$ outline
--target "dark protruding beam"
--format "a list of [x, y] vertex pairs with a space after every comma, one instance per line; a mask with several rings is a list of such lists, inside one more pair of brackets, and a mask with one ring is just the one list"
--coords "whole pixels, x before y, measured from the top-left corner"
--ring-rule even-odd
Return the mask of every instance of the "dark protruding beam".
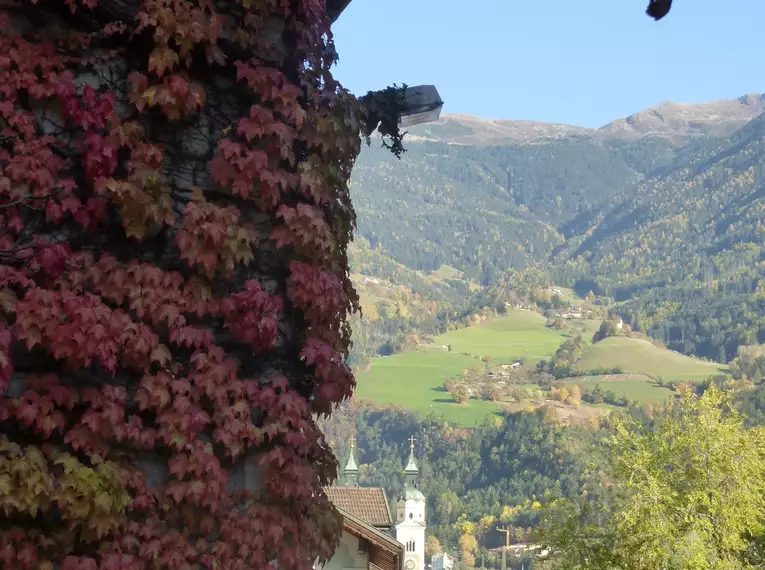
[[337, 20], [343, 11], [345, 10], [352, 0], [327, 0], [326, 4], [326, 8], [329, 19], [333, 23]]

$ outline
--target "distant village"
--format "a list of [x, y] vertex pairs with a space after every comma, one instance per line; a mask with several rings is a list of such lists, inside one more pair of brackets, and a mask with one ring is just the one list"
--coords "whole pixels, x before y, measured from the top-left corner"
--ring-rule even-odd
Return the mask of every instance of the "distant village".
[[[405, 488], [395, 502], [395, 512], [390, 509], [389, 502], [384, 489], [379, 487], [361, 487], [358, 483], [359, 469], [355, 459], [355, 440], [351, 436], [349, 456], [341, 478], [336, 484], [325, 489], [326, 494], [342, 518], [343, 528], [340, 543], [333, 557], [323, 565], [314, 564], [314, 570], [459, 570], [462, 566], [459, 559], [444, 551], [431, 555], [426, 555], [427, 499], [420, 489], [418, 469], [414, 451], [414, 437], [410, 437], [410, 455], [403, 472], [405, 479]], [[522, 543], [512, 544], [507, 543], [504, 547], [494, 548], [490, 551], [502, 555], [502, 568], [508, 568], [510, 560], [524, 557], [542, 559], [550, 552], [538, 545]], [[508, 529], [497, 528], [502, 533]]]

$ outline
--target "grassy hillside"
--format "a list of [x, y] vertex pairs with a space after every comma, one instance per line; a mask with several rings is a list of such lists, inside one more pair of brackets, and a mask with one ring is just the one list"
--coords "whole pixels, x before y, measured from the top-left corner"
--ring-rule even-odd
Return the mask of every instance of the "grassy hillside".
[[369, 400], [379, 404], [392, 404], [425, 414], [432, 412], [443, 415], [446, 419], [465, 425], [473, 425], [481, 422], [486, 415], [497, 411], [497, 406], [491, 403], [472, 400], [467, 404], [459, 405], [455, 403], [450, 395], [443, 390], [443, 382], [475, 364], [476, 360], [471, 357], [436, 349], [422, 349], [403, 353], [374, 359], [371, 368], [367, 373], [357, 374], [358, 386], [356, 392], [356, 397], [363, 400]]
[[[373, 359], [368, 370], [357, 373], [357, 398], [383, 404], [392, 404], [426, 414], [432, 412], [464, 425], [473, 425], [498, 409], [495, 403], [472, 399], [459, 406], [443, 388], [444, 381], [460, 376], [465, 370], [480, 363], [480, 356], [491, 356], [495, 365], [523, 360], [528, 368], [539, 360], [549, 358], [568, 336], [584, 329], [583, 338], [589, 338], [599, 323], [595, 321], [572, 321], [569, 332], [556, 331], [545, 326], [545, 320], [540, 314], [513, 309], [507, 316], [495, 318], [479, 325], [450, 332], [436, 337], [433, 347]], [[585, 376], [563, 380], [563, 384], [577, 384], [584, 390], [600, 384], [603, 389], [612, 391], [617, 397], [626, 396], [630, 401], [661, 402], [671, 395], [671, 390], [657, 385], [657, 380], [676, 381], [699, 381], [727, 370], [721, 365], [681, 355], [656, 346], [644, 340], [621, 337], [611, 337], [587, 347], [575, 367], [583, 372], [591, 370], [621, 368], [625, 374], [602, 376]], [[520, 409], [533, 405], [541, 405], [543, 400], [502, 403], [502, 409]], [[441, 349], [441, 345], [453, 347], [451, 352]]]
[[498, 363], [511, 363], [524, 358], [531, 364], [552, 354], [566, 337], [561, 332], [545, 327], [545, 318], [536, 312], [515, 310], [504, 317], [494, 319], [476, 326], [456, 330], [440, 335], [433, 340], [440, 345], [451, 345], [453, 352], [470, 354], [476, 356], [489, 356]]
[[660, 348], [643, 339], [620, 337], [609, 337], [586, 348], [576, 367], [583, 371], [606, 368], [620, 368], [627, 373], [642, 374], [650, 378], [693, 382], [703, 380], [712, 375], [726, 373], [726, 368], [717, 363], [703, 361]]
[[654, 379], [642, 374], [618, 374], [612, 375], [585, 376], [567, 379], [563, 382], [567, 386], [577, 385], [583, 391], [593, 389], [597, 384], [605, 391], [612, 391], [617, 398], [625, 397], [630, 400], [643, 403], [662, 402], [673, 396], [674, 392], [668, 388], [658, 385]]

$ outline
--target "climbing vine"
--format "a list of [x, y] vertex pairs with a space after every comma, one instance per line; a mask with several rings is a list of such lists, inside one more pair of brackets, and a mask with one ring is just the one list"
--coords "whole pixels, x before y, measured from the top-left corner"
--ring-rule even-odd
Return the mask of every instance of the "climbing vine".
[[355, 221], [346, 183], [360, 145], [361, 105], [333, 79], [329, 70], [336, 58], [323, 0], [0, 0], [0, 514], [0, 567], [65, 570], [304, 569], [331, 556], [339, 536], [339, 520], [321, 489], [336, 476], [336, 461], [313, 419], [349, 396], [355, 381], [345, 363], [350, 341], [348, 317], [359, 305], [348, 276], [347, 247]]
[[371, 144], [370, 136], [376, 129], [381, 138], [382, 146], [391, 151], [398, 159], [406, 150], [403, 145], [403, 139], [407, 132], [401, 132], [399, 123], [402, 113], [406, 108], [406, 95], [407, 89], [406, 85], [399, 87], [395, 84], [382, 90], [369, 92], [359, 99], [364, 108], [362, 131], [366, 138], [367, 144]]

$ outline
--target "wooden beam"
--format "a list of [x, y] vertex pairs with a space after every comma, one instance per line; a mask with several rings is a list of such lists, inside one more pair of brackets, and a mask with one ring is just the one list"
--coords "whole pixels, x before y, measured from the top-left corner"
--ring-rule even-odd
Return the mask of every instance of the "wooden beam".
[[334, 23], [351, 2], [351, 0], [327, 0], [326, 5], [327, 13], [331, 22]]

